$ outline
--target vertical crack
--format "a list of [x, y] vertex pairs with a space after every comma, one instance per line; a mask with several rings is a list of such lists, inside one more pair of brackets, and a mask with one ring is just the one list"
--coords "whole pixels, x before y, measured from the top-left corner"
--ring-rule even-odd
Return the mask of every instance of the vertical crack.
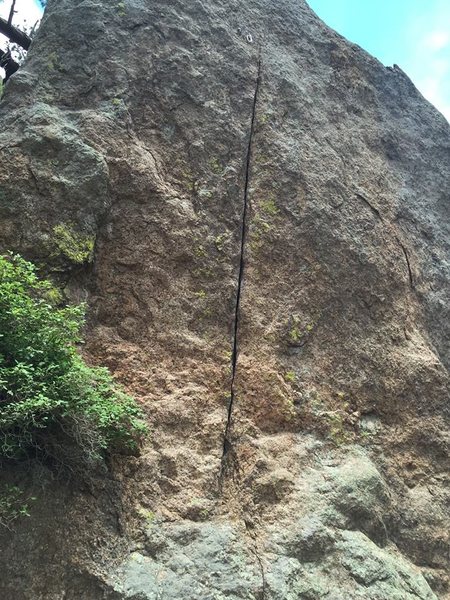
[[230, 396], [228, 407], [227, 419], [224, 436], [222, 461], [220, 479], [222, 480], [228, 460], [232, 454], [232, 445], [230, 439], [230, 434], [235, 396], [235, 385], [237, 366], [241, 300], [245, 261], [245, 255], [248, 227], [248, 215], [249, 193], [250, 176], [253, 142], [256, 118], [256, 114], [261, 78], [261, 46], [258, 54], [257, 75], [253, 100], [248, 143], [246, 158], [245, 177], [241, 226], [240, 256], [236, 296], [234, 315], [234, 322], [232, 342], [232, 367], [230, 391]]
[[262, 585], [261, 590], [260, 600], [265, 600], [266, 598], [266, 589], [267, 585], [264, 567], [262, 560], [259, 554], [256, 550], [252, 550], [255, 556], [258, 563], [260, 569]]
[[409, 280], [411, 289], [415, 290], [414, 278], [412, 270], [408, 252], [405, 246], [398, 240], [406, 260], [408, 270]]
[[244, 522], [246, 533], [250, 538], [252, 543], [250, 550], [255, 557], [260, 571], [261, 577], [261, 591], [259, 595], [259, 600], [266, 600], [267, 584], [266, 575], [264, 566], [263, 561], [260, 555], [258, 545], [257, 538], [255, 534], [252, 530], [248, 523], [244, 517]]

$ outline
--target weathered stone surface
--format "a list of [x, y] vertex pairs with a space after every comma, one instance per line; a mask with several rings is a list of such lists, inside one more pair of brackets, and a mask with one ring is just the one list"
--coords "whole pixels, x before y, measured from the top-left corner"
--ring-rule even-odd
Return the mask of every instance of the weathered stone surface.
[[[132, 554], [117, 575], [119, 580], [118, 589], [122, 589], [127, 598], [140, 597], [153, 600], [161, 597], [194, 599], [201, 598], [255, 598], [255, 592], [261, 585], [261, 576], [252, 554], [242, 546], [242, 536], [229, 525], [213, 522], [199, 525], [181, 523], [163, 527], [162, 532], [150, 531], [147, 535], [151, 538], [157, 535], [164, 536], [163, 548], [159, 547], [156, 552], [146, 556], [139, 553]], [[155, 523], [149, 528], [158, 530], [159, 526]]]
[[[45, 18], [23, 68], [10, 79], [0, 106], [0, 246], [39, 261], [73, 300], [86, 299], [89, 306], [87, 357], [109, 366], [146, 409], [152, 433], [139, 458], [119, 457], [87, 487], [53, 480], [46, 471], [4, 470], [4, 480], [20, 482], [37, 497], [31, 518], [18, 523], [15, 532], [2, 531], [0, 596], [13, 600], [102, 599], [370, 599], [449, 598], [449, 483], [448, 442], [450, 125], [426, 102], [399, 68], [387, 68], [327, 28], [301, 0], [111, 1], [49, 0]], [[94, 247], [81, 261], [66, 253], [57, 238], [62, 227]], [[229, 413], [235, 332], [237, 341], [232, 407]], [[239, 322], [236, 330], [236, 294], [240, 280]], [[222, 461], [225, 431], [228, 438], [226, 460]]]

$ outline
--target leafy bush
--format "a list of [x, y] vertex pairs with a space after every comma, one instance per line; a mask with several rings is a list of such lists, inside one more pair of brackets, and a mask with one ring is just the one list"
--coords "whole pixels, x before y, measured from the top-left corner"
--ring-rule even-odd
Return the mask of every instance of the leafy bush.
[[84, 322], [84, 305], [61, 307], [57, 305], [59, 295], [49, 282], [38, 279], [34, 266], [17, 255], [0, 256], [0, 456], [19, 460], [31, 453], [50, 457], [72, 467], [83, 462], [96, 462], [107, 450], [134, 451], [146, 431], [141, 412], [132, 398], [127, 395], [116, 385], [107, 369], [87, 366], [76, 348], [82, 341], [80, 332]]
[[0, 525], [10, 529], [10, 524], [17, 519], [24, 516], [28, 517], [30, 516], [29, 507], [29, 501], [35, 501], [36, 497], [26, 497], [25, 492], [18, 486], [5, 484], [0, 491]]

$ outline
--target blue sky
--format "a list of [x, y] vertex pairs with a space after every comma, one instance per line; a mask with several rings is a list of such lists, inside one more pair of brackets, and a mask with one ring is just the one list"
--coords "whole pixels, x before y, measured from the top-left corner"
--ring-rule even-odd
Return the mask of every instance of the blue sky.
[[[360, 45], [386, 65], [398, 64], [409, 76], [425, 97], [431, 102], [450, 120], [450, 0], [307, 0], [315, 12], [329, 25], [351, 41]], [[40, 17], [41, 9], [36, 0], [16, 0], [17, 14], [14, 21], [20, 23], [26, 18], [28, 24], [32, 24]], [[11, 0], [0, 0], [0, 16], [7, 16]]]
[[398, 64], [408, 75], [424, 96], [431, 102], [450, 120], [450, 0], [307, 0], [312, 9], [330, 26], [348, 39], [364, 48], [386, 65]]

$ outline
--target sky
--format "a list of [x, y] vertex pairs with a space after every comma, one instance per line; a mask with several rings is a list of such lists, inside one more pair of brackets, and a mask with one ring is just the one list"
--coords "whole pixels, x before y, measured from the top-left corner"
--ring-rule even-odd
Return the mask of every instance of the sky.
[[[422, 94], [450, 120], [450, 0], [307, 0], [313, 10], [330, 26], [348, 39], [364, 48], [387, 66], [398, 64], [408, 75]], [[21, 23], [26, 19], [28, 25], [32, 25], [41, 16], [41, 9], [36, 0], [16, 0], [17, 13], [14, 22]], [[0, 0], [0, 16], [7, 17], [11, 0]]]
[[422, 94], [450, 120], [450, 0], [307, 0], [311, 7], [321, 19], [343, 36], [362, 47], [381, 61], [386, 66], [397, 64], [411, 79]]

